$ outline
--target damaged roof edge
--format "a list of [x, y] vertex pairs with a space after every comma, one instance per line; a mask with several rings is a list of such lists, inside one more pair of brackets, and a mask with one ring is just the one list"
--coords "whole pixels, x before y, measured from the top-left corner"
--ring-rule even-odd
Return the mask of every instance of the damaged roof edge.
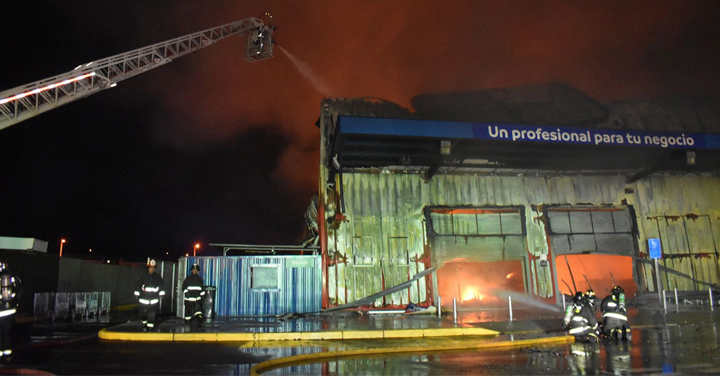
[[720, 95], [695, 95], [619, 101], [602, 104], [572, 86], [561, 83], [547, 83], [508, 88], [501, 88], [461, 92], [417, 95], [411, 99], [412, 109], [408, 109], [390, 101], [372, 97], [344, 98], [326, 98], [323, 102], [332, 108], [332, 112], [337, 116], [373, 117], [396, 119], [413, 119], [527, 125], [571, 125], [592, 128], [675, 132], [720, 133]]

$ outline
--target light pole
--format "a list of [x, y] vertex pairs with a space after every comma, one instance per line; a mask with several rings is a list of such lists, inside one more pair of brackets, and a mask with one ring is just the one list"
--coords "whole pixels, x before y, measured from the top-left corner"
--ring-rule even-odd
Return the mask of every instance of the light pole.
[[200, 247], [200, 243], [196, 243], [194, 246], [193, 258], [194, 257], [196, 257], [196, 253], [197, 251]]
[[60, 250], [59, 257], [62, 257], [63, 247], [64, 243], [66, 243], [66, 239], [62, 238], [61, 237], [60, 246]]

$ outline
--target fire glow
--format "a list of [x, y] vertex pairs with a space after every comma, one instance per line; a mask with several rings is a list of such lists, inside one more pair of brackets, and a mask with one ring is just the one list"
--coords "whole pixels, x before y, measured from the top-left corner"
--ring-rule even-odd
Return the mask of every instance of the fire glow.
[[[611, 290], [614, 285], [619, 285], [624, 288], [626, 297], [633, 296], [637, 289], [633, 276], [633, 263], [631, 257], [616, 255], [583, 254], [579, 255], [556, 256], [558, 286], [560, 293], [572, 296], [576, 290], [583, 291], [592, 288], [598, 296], [605, 297]], [[572, 271], [572, 276], [568, 269], [568, 265]]]
[[467, 301], [474, 300], [481, 301], [484, 297], [484, 295], [480, 294], [475, 287], [466, 287], [462, 294], [461, 302], [465, 302]]
[[493, 295], [493, 291], [498, 289], [507, 291], [524, 292], [523, 279], [513, 277], [522, 273], [522, 265], [519, 261], [476, 262], [456, 261], [447, 263], [438, 270], [438, 291], [444, 304], [451, 305], [453, 297], [465, 307], [473, 307], [477, 308], [497, 306], [505, 303]]

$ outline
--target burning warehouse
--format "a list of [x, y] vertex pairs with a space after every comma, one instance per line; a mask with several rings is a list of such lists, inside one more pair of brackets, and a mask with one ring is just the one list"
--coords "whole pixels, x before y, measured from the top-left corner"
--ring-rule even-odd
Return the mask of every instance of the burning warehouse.
[[[443, 302], [457, 301], [474, 306], [491, 305], [498, 291], [515, 291], [559, 303], [560, 296], [591, 287], [600, 295], [606, 295], [613, 284], [621, 284], [629, 295], [663, 289], [700, 290], [719, 281], [718, 249], [720, 237], [720, 97], [667, 98], [602, 104], [561, 83], [474, 92], [416, 96], [411, 101], [414, 112], [392, 103], [373, 99], [325, 99], [319, 121], [321, 136], [320, 194], [318, 207], [320, 244], [323, 256], [323, 308], [350, 303], [409, 281], [409, 287], [375, 299], [370, 305], [381, 307], [435, 304], [439, 295]], [[660, 281], [656, 280], [648, 252], [648, 239], [659, 239], [662, 246]], [[420, 278], [414, 276], [433, 267], [437, 270]]]

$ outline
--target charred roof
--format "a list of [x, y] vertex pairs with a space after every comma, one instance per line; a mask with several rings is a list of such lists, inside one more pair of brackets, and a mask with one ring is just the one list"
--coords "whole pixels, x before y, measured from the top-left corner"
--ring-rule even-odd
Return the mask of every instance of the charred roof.
[[[690, 96], [621, 101], [601, 104], [580, 91], [565, 84], [545, 84], [467, 92], [418, 95], [411, 100], [414, 112], [388, 101], [364, 98], [325, 99], [324, 106], [327, 124], [325, 164], [332, 169], [334, 156], [336, 169], [374, 168], [418, 169], [425, 172], [429, 178], [439, 171], [479, 171], [516, 173], [525, 171], [586, 172], [627, 172], [632, 180], [657, 171], [680, 172], [719, 172], [720, 168], [720, 150], [665, 149], [627, 146], [536, 143], [455, 138], [452, 133], [424, 135], [412, 132], [406, 135], [375, 133], [343, 134], [341, 127], [342, 117], [354, 117], [419, 120], [413, 124], [419, 127], [427, 125], [423, 120], [470, 123], [571, 127], [589, 129], [692, 133], [720, 133], [720, 96]], [[441, 141], [449, 142], [452, 151], [442, 150]]]

